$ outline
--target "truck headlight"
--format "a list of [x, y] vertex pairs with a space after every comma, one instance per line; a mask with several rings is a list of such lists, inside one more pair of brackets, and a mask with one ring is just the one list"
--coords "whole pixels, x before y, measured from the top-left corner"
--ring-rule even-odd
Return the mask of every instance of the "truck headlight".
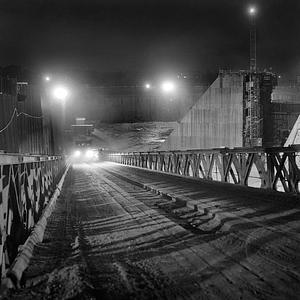
[[74, 157], [78, 157], [81, 156], [81, 151], [79, 150], [75, 150], [77, 151], [74, 151], [73, 155]]
[[91, 150], [87, 150], [85, 153], [85, 157], [88, 158], [92, 158], [94, 156], [94, 152]]

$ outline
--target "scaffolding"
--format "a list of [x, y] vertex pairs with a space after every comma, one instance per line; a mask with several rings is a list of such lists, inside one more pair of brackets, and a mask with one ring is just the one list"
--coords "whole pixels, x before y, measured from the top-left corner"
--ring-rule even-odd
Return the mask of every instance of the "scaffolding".
[[244, 92], [245, 122], [244, 135], [245, 147], [261, 146], [262, 144], [263, 128], [262, 123], [263, 119], [261, 115], [260, 98], [260, 88], [259, 90], [260, 83], [259, 76], [256, 74], [251, 72], [245, 77]]
[[243, 101], [244, 113], [244, 122], [243, 141], [244, 147], [248, 147], [265, 146], [269, 139], [270, 129], [270, 116], [271, 94], [275, 85], [277, 84], [277, 76], [270, 72], [252, 72], [250, 71], [244, 75]]

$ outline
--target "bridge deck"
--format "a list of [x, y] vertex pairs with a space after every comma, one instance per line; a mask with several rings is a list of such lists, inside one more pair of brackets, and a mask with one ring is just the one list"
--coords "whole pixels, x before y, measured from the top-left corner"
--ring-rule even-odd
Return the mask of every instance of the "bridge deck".
[[13, 299], [31, 299], [32, 295], [40, 298], [50, 296], [54, 299], [65, 299], [79, 294], [102, 299], [300, 299], [300, 226], [299, 222], [300, 208], [298, 198], [220, 184], [201, 182], [124, 166], [111, 163], [75, 165], [69, 177], [64, 190], [64, 194], [48, 224], [44, 241], [35, 251], [34, 257], [25, 276], [27, 288], [12, 295]]

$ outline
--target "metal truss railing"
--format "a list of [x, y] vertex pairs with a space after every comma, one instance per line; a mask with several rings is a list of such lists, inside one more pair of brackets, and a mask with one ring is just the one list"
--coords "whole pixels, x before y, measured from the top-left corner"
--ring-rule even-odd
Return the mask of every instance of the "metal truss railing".
[[61, 157], [51, 156], [35, 156], [15, 154], [0, 154], [0, 225], [1, 233], [0, 244], [0, 259], [1, 275], [4, 276], [6, 271], [18, 253], [18, 249], [25, 241], [36, 223], [39, 219], [43, 210], [50, 198], [55, 188], [55, 186], [65, 166], [65, 162]]
[[122, 164], [145, 168], [152, 170], [186, 176], [236, 184], [258, 188], [271, 189], [278, 191], [295, 194], [299, 194], [300, 166], [299, 160], [300, 146], [292, 146], [290, 147], [258, 148], [237, 148], [231, 149], [225, 148], [201, 150], [177, 151], [140, 152], [120, 153], [112, 153], [108, 154], [108, 160]]

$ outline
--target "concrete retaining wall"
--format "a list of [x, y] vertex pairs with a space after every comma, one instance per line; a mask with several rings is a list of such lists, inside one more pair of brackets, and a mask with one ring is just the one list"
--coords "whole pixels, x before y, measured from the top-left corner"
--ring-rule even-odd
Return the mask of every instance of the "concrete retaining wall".
[[162, 146], [162, 150], [170, 150], [201, 149], [214, 148], [226, 146], [227, 147], [243, 147], [243, 75], [238, 73], [220, 75], [187, 113], [180, 122], [177, 127]]

